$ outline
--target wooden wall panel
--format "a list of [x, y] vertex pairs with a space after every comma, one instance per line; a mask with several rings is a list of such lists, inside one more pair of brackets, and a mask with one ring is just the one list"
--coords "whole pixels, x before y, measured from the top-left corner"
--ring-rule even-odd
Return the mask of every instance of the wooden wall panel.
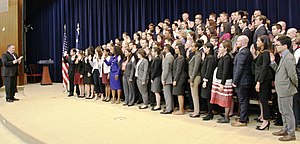
[[[2, 55], [7, 49], [7, 45], [10, 44], [14, 44], [16, 47], [16, 53], [18, 53], [18, 55], [23, 55], [22, 52], [22, 31], [23, 27], [22, 20], [22, 9], [23, 1], [21, 0], [9, 0], [9, 4], [8, 11], [2, 12], [0, 12], [0, 55]], [[21, 85], [25, 84], [24, 81], [24, 63], [21, 63], [23, 64], [19, 66], [19, 76], [18, 80], [20, 86]]]

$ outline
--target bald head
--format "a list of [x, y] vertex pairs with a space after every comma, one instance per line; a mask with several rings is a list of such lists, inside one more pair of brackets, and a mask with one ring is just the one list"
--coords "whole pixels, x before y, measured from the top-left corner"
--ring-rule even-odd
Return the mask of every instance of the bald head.
[[285, 31], [286, 29], [286, 23], [284, 21], [280, 21], [276, 23], [282, 26], [282, 30]]
[[189, 14], [187, 13], [183, 13], [182, 16], [183, 21], [188, 21], [189, 18]]
[[288, 28], [287, 35], [287, 36], [291, 38], [292, 39], [294, 39], [295, 38], [297, 33], [297, 29], [295, 28], [290, 28], [289, 30]]
[[242, 35], [238, 37], [236, 44], [238, 48], [247, 47], [248, 45], [249, 39], [246, 35]]

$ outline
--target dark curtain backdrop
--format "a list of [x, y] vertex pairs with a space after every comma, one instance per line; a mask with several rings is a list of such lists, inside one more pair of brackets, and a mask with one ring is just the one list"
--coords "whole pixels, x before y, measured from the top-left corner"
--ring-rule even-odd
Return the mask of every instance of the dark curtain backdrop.
[[287, 27], [300, 27], [299, 0], [26, 0], [26, 25], [30, 24], [34, 29], [27, 32], [26, 59], [27, 64], [35, 63], [41, 59], [52, 59], [56, 62], [50, 67], [51, 75], [53, 81], [61, 81], [61, 62], [63, 39], [63, 25], [67, 24], [67, 32], [69, 49], [75, 46], [75, 31], [77, 23], [80, 23], [80, 28], [79, 49], [84, 49], [89, 46], [95, 46], [100, 45], [121, 36], [121, 33], [127, 31], [130, 35], [139, 30], [144, 30], [149, 23], [153, 21], [154, 25], [168, 17], [172, 21], [181, 18], [182, 12], [188, 12], [192, 21], [195, 14], [201, 13], [206, 18], [209, 14], [213, 12], [217, 14], [224, 11], [230, 13], [237, 10], [246, 10], [252, 15], [255, 9], [259, 9], [271, 20], [271, 24], [284, 19], [287, 23]]

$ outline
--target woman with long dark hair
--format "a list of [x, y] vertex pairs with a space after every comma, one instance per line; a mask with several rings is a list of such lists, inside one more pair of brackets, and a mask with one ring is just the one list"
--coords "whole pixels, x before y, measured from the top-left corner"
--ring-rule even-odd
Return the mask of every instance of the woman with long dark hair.
[[210, 43], [206, 43], [205, 45], [204, 43], [204, 48], [203, 48], [205, 56], [204, 61], [202, 65], [201, 71], [201, 75], [203, 80], [203, 83], [201, 89], [201, 97], [207, 100], [207, 106], [208, 112], [207, 116], [202, 119], [205, 120], [209, 120], [213, 119], [212, 109], [212, 105], [210, 103], [211, 95], [212, 83], [213, 77], [213, 73], [215, 68], [216, 62], [214, 56], [214, 46]]
[[256, 43], [258, 48], [257, 55], [258, 53], [255, 63], [255, 80], [256, 84], [255, 89], [257, 93], [258, 91], [259, 100], [261, 104], [261, 108], [262, 116], [260, 119], [263, 123], [255, 129], [260, 130], [264, 130], [267, 128], [269, 129], [270, 124], [269, 119], [270, 121], [270, 111], [268, 101], [268, 99], [271, 95], [271, 91], [272, 87], [271, 84], [273, 77], [271, 70], [272, 70], [270, 66], [269, 67], [270, 62], [270, 58], [271, 42], [268, 36], [264, 35], [263, 35], [258, 38], [258, 39]]
[[85, 91], [85, 95], [86, 99], [90, 99], [94, 98], [94, 85], [92, 69], [93, 69], [91, 65], [90, 66], [90, 61], [92, 61], [93, 55], [93, 47], [89, 47], [85, 50], [84, 67], [84, 77]]
[[177, 56], [175, 60], [173, 62], [173, 72], [172, 70], [173, 76], [173, 85], [172, 94], [178, 97], [179, 109], [178, 111], [172, 113], [172, 114], [177, 115], [183, 115], [185, 111], [184, 110], [184, 95], [188, 77], [187, 70], [187, 62], [185, 58], [185, 50], [184, 45], [180, 44], [176, 46], [175, 47], [175, 53]]

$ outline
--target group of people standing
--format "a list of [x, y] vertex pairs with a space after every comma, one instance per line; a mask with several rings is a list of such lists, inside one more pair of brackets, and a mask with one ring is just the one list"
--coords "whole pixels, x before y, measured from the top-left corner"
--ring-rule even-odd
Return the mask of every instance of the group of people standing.
[[[246, 126], [249, 121], [248, 114], [249, 98], [254, 96], [258, 99], [261, 111], [257, 121], [263, 122], [255, 129], [260, 130], [269, 129], [271, 118], [269, 100], [272, 95], [278, 108], [277, 123], [282, 123], [283, 127], [281, 131], [272, 134], [280, 137], [279, 140], [284, 141], [296, 140], [295, 131], [298, 126], [299, 112], [298, 77], [300, 77], [300, 71], [298, 67], [300, 36], [296, 29], [292, 28], [285, 32], [286, 24], [282, 21], [272, 25], [272, 29], [270, 32], [267, 18], [257, 9], [251, 18], [250, 23], [247, 11], [237, 11], [232, 13], [230, 18], [226, 12], [221, 13], [219, 17], [212, 13], [207, 20], [206, 24], [202, 23], [202, 15], [197, 14], [194, 21], [189, 20], [189, 15], [184, 13], [181, 20], [177, 20], [172, 23], [167, 19], [155, 26], [152, 22], [146, 30], [134, 33], [132, 40], [127, 32], [123, 32], [122, 37], [96, 48], [88, 47], [84, 52], [81, 50], [71, 49], [70, 54], [65, 53], [64, 62], [69, 63], [70, 92], [68, 96], [73, 96], [75, 84], [78, 97], [87, 99], [100, 98], [104, 101], [119, 104], [124, 96], [124, 106], [132, 106], [140, 102], [139, 109], [146, 109], [150, 106], [152, 111], [162, 110], [161, 114], [183, 115], [189, 109], [191, 119], [200, 117], [200, 110], [205, 110], [207, 114], [202, 120], [212, 120], [216, 110], [225, 115], [219, 119], [217, 123], [229, 123], [234, 108], [233, 95], [238, 96], [239, 118], [231, 125], [237, 127]], [[272, 90], [274, 86], [278, 97], [273, 96]], [[160, 104], [164, 98], [165, 108]]]

